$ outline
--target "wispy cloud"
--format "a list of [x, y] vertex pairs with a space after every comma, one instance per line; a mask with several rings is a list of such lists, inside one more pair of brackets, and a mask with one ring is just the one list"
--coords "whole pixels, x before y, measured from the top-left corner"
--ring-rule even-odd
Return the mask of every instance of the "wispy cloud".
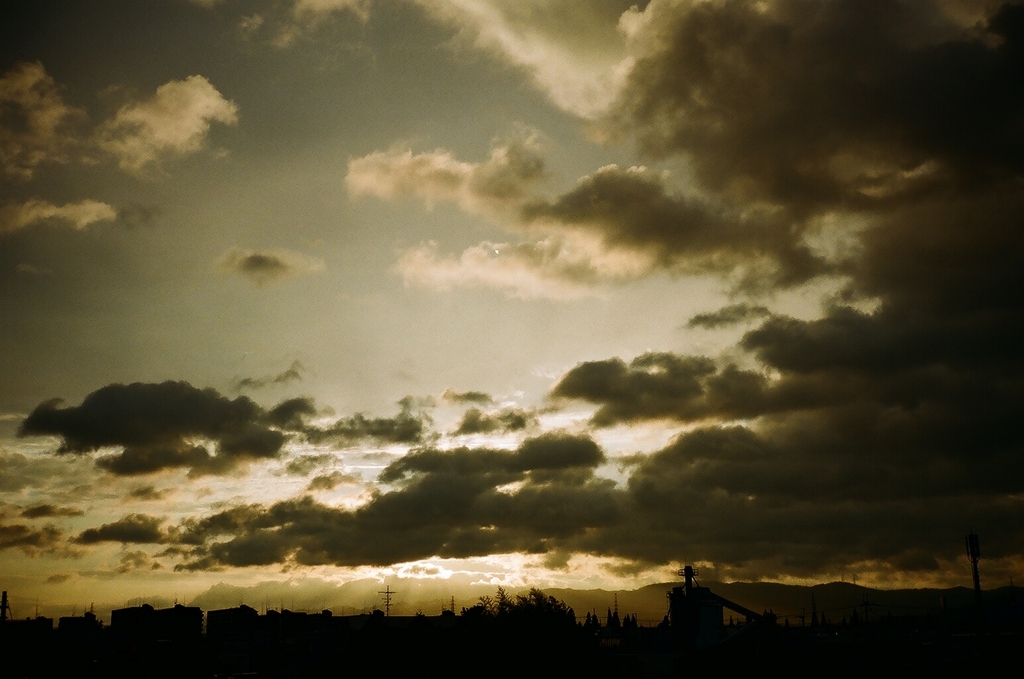
[[36, 198], [23, 203], [10, 203], [0, 208], [0, 235], [17, 231], [41, 222], [54, 221], [67, 224], [76, 229], [81, 230], [94, 223], [115, 220], [118, 216], [117, 210], [109, 204], [93, 200], [84, 200], [59, 206]]
[[0, 77], [0, 109], [4, 124], [0, 125], [0, 164], [7, 175], [25, 179], [31, 178], [39, 165], [49, 162], [64, 162], [67, 158], [67, 152], [76, 142], [73, 126], [74, 121], [83, 115], [81, 111], [64, 102], [58, 87], [40, 62], [28, 63], [21, 62]]
[[641, 278], [653, 267], [650, 258], [626, 251], [607, 251], [590, 238], [553, 238], [535, 242], [515, 243], [500, 243], [484, 242], [465, 249], [458, 257], [440, 254], [435, 243], [426, 243], [403, 252], [394, 268], [407, 283], [443, 290], [459, 287], [488, 287], [502, 290], [512, 296], [523, 298], [575, 299], [600, 293], [600, 285]]

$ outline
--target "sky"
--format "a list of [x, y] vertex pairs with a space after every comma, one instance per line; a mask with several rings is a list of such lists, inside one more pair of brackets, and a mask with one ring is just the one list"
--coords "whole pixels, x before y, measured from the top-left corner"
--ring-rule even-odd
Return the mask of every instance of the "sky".
[[0, 572], [15, 601], [57, 606], [152, 596], [191, 600], [217, 585], [256, 589], [273, 583], [431, 580], [450, 584], [630, 589], [667, 580], [686, 562], [715, 579], [814, 583], [844, 579], [882, 587], [968, 585], [964, 534], [981, 535], [983, 586], [1000, 586], [1024, 575], [1024, 447], [1020, 427], [1024, 388], [1024, 5], [983, 0], [594, 0], [587, 2], [468, 0], [41, 0], [4, 9], [0, 61]]

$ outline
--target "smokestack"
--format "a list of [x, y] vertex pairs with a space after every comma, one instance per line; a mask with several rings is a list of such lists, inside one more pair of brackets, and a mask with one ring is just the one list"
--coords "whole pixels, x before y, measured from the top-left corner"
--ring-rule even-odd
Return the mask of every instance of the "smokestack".
[[976, 607], [980, 610], [981, 604], [981, 596], [980, 577], [978, 564], [980, 557], [980, 549], [979, 536], [974, 534], [972, 529], [965, 538], [967, 553], [972, 566], [972, 573]]

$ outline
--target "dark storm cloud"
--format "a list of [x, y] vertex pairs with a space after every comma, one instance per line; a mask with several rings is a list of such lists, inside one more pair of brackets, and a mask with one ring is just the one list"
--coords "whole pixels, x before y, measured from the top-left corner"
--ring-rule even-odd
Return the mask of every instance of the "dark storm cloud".
[[550, 433], [525, 440], [519, 447], [514, 458], [514, 465], [524, 470], [563, 469], [578, 467], [587, 468], [596, 467], [605, 461], [604, 453], [590, 437], [555, 433]]
[[537, 418], [535, 414], [527, 410], [516, 408], [507, 408], [494, 413], [487, 413], [477, 408], [470, 408], [464, 414], [458, 426], [454, 432], [455, 435], [518, 431], [537, 424]]
[[636, 63], [619, 103], [619, 114], [649, 152], [661, 156], [682, 153], [691, 159], [701, 182], [716, 190], [739, 191], [796, 204], [869, 204], [911, 199], [923, 193], [968, 186], [1018, 174], [1022, 168], [1024, 135], [1019, 124], [1024, 97], [1018, 85], [1024, 69], [1024, 10], [1009, 3], [994, 14], [983, 31], [957, 26], [947, 19], [939, 2], [777, 0], [761, 4], [731, 0], [717, 3], [658, 4], [651, 23], [651, 52]]
[[563, 376], [550, 392], [553, 397], [584, 400], [599, 405], [591, 421], [598, 426], [611, 426], [619, 423], [654, 419], [697, 420], [709, 417], [733, 417], [754, 415], [769, 409], [787, 407], [786, 401], [799, 397], [799, 393], [785, 394], [772, 386], [763, 374], [729, 365], [720, 370], [712, 359], [700, 356], [682, 356], [665, 352], [650, 352], [637, 357], [628, 364], [618, 358], [580, 363]]
[[[816, 319], [789, 318], [746, 303], [692, 318], [691, 328], [762, 319], [738, 344], [760, 365], [748, 370], [702, 357], [655, 353], [579, 364], [560, 379], [551, 395], [594, 402], [597, 426], [664, 418], [701, 425], [651, 456], [634, 458], [627, 489], [632, 520], [629, 532], [593, 532], [592, 550], [659, 564], [678, 557], [681, 544], [743, 575], [817, 573], [872, 559], [895, 570], [928, 571], [957, 556], [961, 531], [984, 524], [998, 556], [1019, 556], [1022, 478], [1016, 471], [1024, 455], [1018, 408], [1024, 393], [1022, 350], [1024, 269], [1024, 201], [1020, 196], [1024, 153], [1024, 7], [1016, 3], [997, 7], [986, 22], [966, 28], [952, 24], [940, 3], [783, 0], [758, 4], [728, 1], [716, 3], [650, 3], [650, 51], [636, 63], [618, 105], [619, 119], [653, 156], [686, 156], [699, 187], [718, 193], [726, 204], [776, 207], [763, 240], [737, 238], [738, 260], [764, 256], [766, 242], [798, 242], [829, 219], [856, 244], [824, 269], [844, 277], [845, 289]], [[560, 198], [544, 209], [564, 215], [619, 215], [612, 193], [585, 185], [579, 199]], [[673, 242], [692, 229], [679, 210], [679, 236], [651, 221], [603, 217], [606, 236], [628, 223], [627, 239]], [[721, 259], [724, 272], [736, 263]]]
[[[874, 559], [900, 567], [910, 555], [924, 553], [951, 561], [960, 554], [960, 530], [979, 521], [987, 527], [995, 557], [1014, 554], [1021, 534], [1018, 524], [1024, 509], [1005, 494], [1019, 492], [1019, 481], [1005, 479], [1015, 463], [1013, 454], [987, 458], [994, 469], [979, 472], [976, 460], [962, 451], [937, 450], [926, 441], [912, 439], [924, 433], [911, 422], [885, 422], [885, 418], [897, 419], [886, 408], [865, 408], [856, 422], [850, 410], [839, 410], [822, 417], [786, 417], [761, 434], [744, 427], [707, 427], [684, 435], [636, 467], [627, 485], [639, 528], [610, 548], [622, 554], [659, 563], [672, 558], [681, 544], [719, 563], [735, 565], [776, 562], [777, 573], [810, 573], [842, 569], [845, 564]], [[685, 523], [673, 525], [670, 517], [687, 516]], [[660, 540], [644, 539], [646, 535], [662, 534]]]
[[160, 543], [165, 541], [165, 536], [161, 528], [162, 520], [158, 518], [142, 514], [130, 514], [117, 521], [94, 528], [88, 528], [74, 539], [75, 543], [87, 545], [103, 542], [142, 543]]
[[1016, 455], [989, 455], [984, 466], [952, 444], [937, 453], [930, 440], [913, 441], [930, 415], [908, 411], [901, 420], [884, 407], [867, 405], [858, 410], [844, 407], [778, 416], [762, 432], [745, 426], [705, 426], [681, 435], [662, 450], [635, 459], [624, 488], [592, 474], [607, 458], [590, 438], [557, 433], [526, 440], [517, 450], [459, 448], [454, 450], [416, 449], [391, 463], [379, 478], [392, 489], [377, 492], [367, 504], [351, 512], [304, 497], [273, 504], [233, 507], [208, 517], [187, 519], [167, 532], [182, 571], [280, 564], [386, 564], [431, 556], [464, 557], [511, 551], [532, 553], [577, 552], [622, 557], [636, 564], [658, 564], [700, 556], [727, 572], [749, 577], [756, 574], [810, 574], [841, 570], [856, 562], [875, 561], [883, 567], [927, 574], [959, 555], [963, 525], [985, 525], [992, 558], [1015, 554], [1023, 512]]
[[[162, 530], [160, 520], [138, 514], [82, 533], [78, 540], [170, 542], [167, 552], [185, 570], [281, 564], [385, 564], [432, 556], [476, 556], [502, 551], [617, 556], [641, 565], [705, 559], [733, 577], [809, 576], [867, 568], [928, 574], [962, 556], [962, 534], [971, 526], [983, 534], [987, 558], [1020, 557], [1024, 536], [1024, 439], [1019, 424], [1024, 392], [1024, 228], [1022, 177], [1024, 8], [1007, 4], [980, 26], [965, 29], [948, 23], [938, 3], [867, 0], [672, 3], [652, 1], [648, 54], [639, 60], [619, 101], [618, 120], [652, 155], [685, 157], [702, 197], [676, 193], [655, 172], [608, 167], [562, 195], [527, 207], [526, 218], [596, 234], [609, 245], [652, 253], [664, 266], [725, 272], [763, 261], [774, 266], [761, 285], [801, 282], [823, 271], [844, 276], [844, 291], [814, 319], [770, 315], [751, 301], [692, 318], [694, 328], [756, 320], [737, 346], [755, 366], [742, 368], [723, 359], [661, 352], [580, 363], [556, 382], [551, 395], [593, 403], [597, 427], [666, 419], [689, 426], [660, 451], [629, 457], [624, 486], [594, 476], [607, 459], [592, 439], [558, 433], [528, 440], [515, 450], [419, 447], [400, 457], [379, 455], [387, 464], [368, 503], [352, 511], [307, 498], [226, 508]], [[323, 428], [308, 423], [318, 412], [310, 399], [291, 399], [266, 412], [244, 397], [233, 401], [213, 392], [196, 416], [188, 407], [126, 415], [121, 407], [40, 405], [23, 426], [23, 434], [48, 433], [63, 437], [65, 453], [123, 447], [100, 464], [131, 471], [183, 466], [202, 471], [217, 461], [279, 454], [281, 429], [319, 441], [423, 442], [431, 421], [407, 401], [395, 418], [352, 415]], [[856, 246], [841, 261], [821, 260], [802, 241], [825, 216], [856, 217]], [[0, 545], [31, 550], [58, 543], [61, 533], [4, 525]], [[26, 457], [0, 453], [0, 462], [17, 476], [0, 475], [0, 487], [19, 489], [27, 482]], [[309, 456], [290, 462], [288, 471], [310, 475], [321, 464]], [[449, 402], [492, 406], [488, 395], [468, 391]], [[190, 445], [195, 436], [213, 442], [218, 453]], [[317, 489], [339, 478], [325, 471]]]
[[544, 222], [595, 233], [609, 246], [650, 252], [662, 266], [683, 271], [722, 272], [745, 266], [756, 269], [746, 272], [745, 284], [765, 288], [769, 283], [790, 284], [802, 282], [828, 270], [826, 264], [814, 255], [802, 241], [800, 232], [786, 215], [767, 210], [746, 210], [728, 209], [673, 193], [660, 175], [642, 169], [607, 166], [582, 179], [574, 189], [550, 202], [535, 202], [523, 208], [523, 218], [529, 222]]
[[737, 324], [769, 316], [770, 312], [766, 307], [744, 303], [739, 303], [724, 307], [716, 311], [696, 315], [689, 319], [686, 327], [713, 329]]
[[410, 474], [420, 473], [443, 472], [459, 475], [516, 474], [539, 470], [582, 468], [592, 468], [604, 462], [604, 453], [590, 437], [554, 432], [525, 440], [515, 451], [461, 448], [450, 451], [431, 449], [414, 450], [389, 465], [380, 475], [380, 481], [387, 483], [398, 481]]
[[170, 447], [150, 446], [148, 447], [127, 447], [119, 454], [102, 456], [96, 460], [97, 466], [116, 475], [127, 476], [151, 474], [167, 469], [188, 468], [197, 475], [219, 471], [226, 471], [235, 465], [226, 458], [218, 459], [210, 455], [206, 448], [201, 446]]
[[56, 517], [79, 516], [84, 514], [84, 511], [75, 507], [64, 507], [51, 504], [40, 504], [24, 509], [20, 514], [21, 517], [30, 519], [41, 518]]
[[[82, 454], [108, 447], [122, 447], [122, 453], [101, 457], [97, 463], [106, 470], [123, 475], [147, 474], [170, 468], [186, 467], [194, 474], [227, 472], [245, 461], [277, 457], [286, 439], [286, 434], [271, 427], [272, 419], [266, 411], [246, 397], [228, 398], [211, 389], [198, 389], [185, 382], [166, 382], [157, 384], [138, 383], [109, 385], [89, 394], [79, 406], [60, 408], [58, 400], [41, 403], [21, 424], [18, 436], [53, 435], [63, 438], [58, 453]], [[193, 438], [204, 438], [216, 443], [216, 454], [212, 454], [203, 446], [190, 443]]]
[[[449, 451], [418, 449], [392, 463], [380, 477], [397, 488], [376, 494], [369, 503], [354, 511], [323, 505], [307, 497], [274, 504], [236, 507], [204, 519], [185, 520], [175, 533], [180, 544], [194, 546], [179, 569], [203, 569], [224, 566], [269, 565], [290, 559], [302, 564], [385, 564], [437, 554], [444, 556], [470, 556], [502, 551], [544, 552], [552, 543], [616, 521], [620, 510], [613, 483], [595, 478], [591, 470], [605, 459], [602, 452], [591, 439], [556, 433], [527, 441], [515, 451], [461, 448]], [[515, 492], [505, 492], [500, 488], [511, 483], [521, 484]]]
[[628, 366], [619, 358], [582, 363], [565, 374], [553, 388], [552, 395], [556, 397], [581, 399], [602, 404], [594, 418], [595, 422], [608, 424], [623, 420], [669, 416], [679, 412], [681, 403], [699, 397], [702, 392], [700, 380], [715, 372], [714, 362], [704, 357], [682, 357], [664, 353], [648, 353], [636, 358]]

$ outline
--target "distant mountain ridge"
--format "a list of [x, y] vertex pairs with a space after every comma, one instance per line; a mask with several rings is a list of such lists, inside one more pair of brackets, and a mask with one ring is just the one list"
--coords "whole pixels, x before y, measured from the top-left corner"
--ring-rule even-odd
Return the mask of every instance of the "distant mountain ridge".
[[[882, 590], [840, 581], [810, 586], [762, 582], [732, 582], [700, 581], [701, 585], [730, 600], [756, 611], [771, 610], [782, 618], [788, 616], [791, 625], [800, 624], [799, 616], [804, 614], [806, 625], [811, 623], [813, 593], [815, 611], [835, 624], [849, 617], [855, 608], [863, 618], [865, 599], [869, 604], [868, 617], [940, 614], [943, 596], [948, 611], [968, 609], [973, 606], [973, 591], [967, 587]], [[239, 587], [221, 583], [198, 595], [189, 604], [208, 610], [231, 607], [244, 603], [258, 609], [267, 608], [316, 611], [326, 608], [338, 615], [351, 615], [384, 607], [379, 593], [386, 585], [376, 580], [356, 580], [339, 585], [315, 579], [263, 583], [250, 587]], [[597, 613], [602, 621], [617, 602], [620, 615], [636, 614], [642, 625], [654, 625], [661, 621], [667, 611], [667, 593], [681, 582], [666, 582], [649, 585], [633, 590], [584, 590], [540, 587], [545, 593], [567, 602], [581, 619], [589, 611]], [[438, 614], [454, 602], [456, 613], [475, 604], [481, 596], [494, 596], [498, 586], [453, 580], [388, 578], [387, 584], [394, 593], [391, 610], [392, 615]], [[1024, 599], [1016, 586], [984, 591], [984, 600], [993, 602]], [[505, 587], [508, 594], [515, 595], [526, 592], [529, 587]]]
[[[799, 616], [804, 614], [806, 623], [810, 623], [812, 612], [812, 593], [816, 610], [819, 616], [824, 613], [830, 621], [837, 623], [844, 617], [849, 618], [855, 607], [863, 617], [865, 596], [869, 604], [869, 616], [884, 615], [922, 615], [941, 612], [941, 598], [945, 597], [947, 610], [970, 608], [973, 604], [973, 591], [965, 587], [938, 589], [911, 589], [881, 590], [843, 582], [835, 582], [809, 586], [762, 582], [738, 582], [726, 583], [710, 581], [700, 583], [727, 599], [756, 611], [771, 610], [782, 618], [789, 615], [790, 624], [799, 624]], [[660, 620], [667, 611], [667, 592], [682, 583], [668, 582], [650, 585], [631, 591], [619, 591], [552, 589], [545, 592], [569, 602], [577, 612], [595, 610], [603, 619], [617, 594], [619, 613], [637, 613], [641, 620]], [[1011, 587], [985, 591], [986, 598], [1008, 599]]]

